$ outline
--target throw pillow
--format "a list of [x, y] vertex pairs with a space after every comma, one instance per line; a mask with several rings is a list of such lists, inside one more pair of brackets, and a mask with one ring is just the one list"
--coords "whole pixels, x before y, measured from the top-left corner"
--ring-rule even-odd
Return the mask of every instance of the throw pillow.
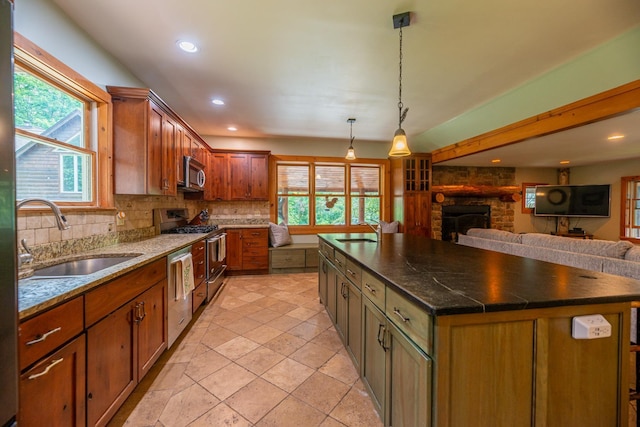
[[270, 243], [272, 247], [276, 247], [288, 245], [292, 243], [292, 240], [287, 228], [286, 224], [282, 223], [280, 225], [269, 222], [269, 235]]
[[397, 233], [399, 225], [398, 221], [388, 222], [387, 222], [380, 220], [379, 222], [379, 226], [381, 230], [382, 233]]

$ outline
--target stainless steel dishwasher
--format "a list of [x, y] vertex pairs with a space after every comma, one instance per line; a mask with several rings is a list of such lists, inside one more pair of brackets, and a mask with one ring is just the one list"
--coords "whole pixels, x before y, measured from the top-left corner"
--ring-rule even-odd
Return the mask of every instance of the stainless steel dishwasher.
[[167, 277], [168, 281], [167, 290], [167, 307], [168, 313], [167, 317], [168, 327], [168, 347], [171, 347], [184, 329], [188, 325], [192, 318], [192, 293], [189, 291], [185, 297], [178, 287], [181, 282], [176, 275], [181, 273], [179, 266], [184, 257], [191, 254], [191, 245], [184, 248], [172, 253], [167, 256]]

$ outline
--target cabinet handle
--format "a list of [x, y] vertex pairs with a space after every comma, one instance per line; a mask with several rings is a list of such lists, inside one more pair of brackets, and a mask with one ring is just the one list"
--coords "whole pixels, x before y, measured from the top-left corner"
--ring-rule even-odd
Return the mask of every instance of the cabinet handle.
[[37, 374], [30, 375], [27, 379], [32, 380], [47, 374], [51, 368], [60, 363], [65, 359], [61, 358], [59, 359], [53, 360], [43, 371]]
[[347, 270], [346, 270], [348, 274], [349, 274], [353, 277], [356, 277], [356, 273], [347, 268]]
[[376, 289], [372, 288], [369, 284], [365, 284], [365, 288], [371, 293], [375, 295], [376, 293]]
[[344, 299], [347, 299], [348, 297], [348, 291], [347, 287], [345, 283], [342, 283], [341, 286], [341, 294]]
[[327, 264], [323, 263], [322, 264], [322, 270], [325, 274], [326, 272], [327, 274], [328, 268]]
[[136, 312], [136, 322], [138, 323], [142, 321], [146, 316], [145, 302], [141, 302], [136, 304], [135, 308]]
[[407, 322], [411, 319], [409, 318], [404, 316], [398, 308], [394, 307], [393, 310], [394, 314], [396, 314], [402, 321], [403, 322]]
[[386, 353], [387, 349], [385, 346], [384, 342], [386, 331], [385, 325], [383, 324], [379, 324], [379, 327], [377, 337], [377, 341]]
[[337, 264], [340, 266], [342, 266], [342, 263], [338, 260], [340, 259], [334, 258], [334, 260], [336, 263]]
[[25, 344], [29, 346], [46, 340], [48, 336], [54, 333], [61, 331], [62, 327], [58, 327], [56, 328], [51, 330], [42, 335], [38, 338], [28, 342]]

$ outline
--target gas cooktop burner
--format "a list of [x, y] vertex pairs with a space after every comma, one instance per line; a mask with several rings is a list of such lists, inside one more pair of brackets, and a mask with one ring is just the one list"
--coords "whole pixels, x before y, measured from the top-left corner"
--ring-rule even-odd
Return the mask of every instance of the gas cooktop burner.
[[218, 229], [218, 225], [184, 225], [186, 226], [181, 226], [170, 229], [163, 231], [163, 233], [174, 234], [179, 234], [202, 233], [209, 233]]

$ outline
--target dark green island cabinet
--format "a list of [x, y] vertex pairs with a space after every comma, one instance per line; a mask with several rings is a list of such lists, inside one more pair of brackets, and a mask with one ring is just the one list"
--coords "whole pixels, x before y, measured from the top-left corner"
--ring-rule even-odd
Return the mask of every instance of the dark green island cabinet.
[[[385, 425], [394, 427], [423, 426], [453, 427], [482, 426], [622, 426], [628, 423], [629, 338], [631, 301], [640, 299], [640, 281], [473, 248], [416, 236], [397, 234], [384, 235], [377, 243], [374, 234], [319, 234], [319, 298], [326, 308]], [[578, 339], [571, 336], [574, 317], [601, 314], [611, 324], [611, 336], [597, 339]]]

